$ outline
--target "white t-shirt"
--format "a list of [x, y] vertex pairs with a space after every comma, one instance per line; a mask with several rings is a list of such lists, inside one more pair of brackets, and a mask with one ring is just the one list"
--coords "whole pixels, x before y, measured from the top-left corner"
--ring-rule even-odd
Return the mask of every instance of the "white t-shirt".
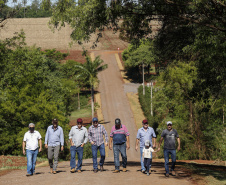
[[152, 147], [149, 147], [147, 150], [144, 146], [143, 150], [144, 158], [151, 158], [151, 152], [155, 152], [154, 151]]
[[36, 150], [38, 147], [38, 140], [41, 139], [41, 136], [39, 132], [35, 130], [34, 131], [32, 134], [30, 131], [29, 131], [25, 133], [23, 141], [27, 142], [26, 143], [26, 149], [31, 150]]

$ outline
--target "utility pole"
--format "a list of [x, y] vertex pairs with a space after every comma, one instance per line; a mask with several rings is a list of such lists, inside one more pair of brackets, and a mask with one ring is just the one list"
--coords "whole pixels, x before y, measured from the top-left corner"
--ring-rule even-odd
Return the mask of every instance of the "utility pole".
[[153, 112], [152, 101], [152, 96], [153, 84], [152, 79], [151, 81], [151, 116], [153, 116]]
[[142, 62], [142, 71], [143, 75], [142, 73], [143, 77], [143, 95], [145, 95], [145, 91], [144, 78], [144, 62]]

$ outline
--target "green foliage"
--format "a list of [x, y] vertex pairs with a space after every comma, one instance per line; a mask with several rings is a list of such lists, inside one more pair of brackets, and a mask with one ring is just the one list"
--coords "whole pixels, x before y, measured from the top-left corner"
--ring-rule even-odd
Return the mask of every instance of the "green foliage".
[[[59, 64], [59, 60], [64, 58], [66, 55], [53, 50], [49, 50], [44, 52], [39, 48], [31, 47], [26, 47], [24, 34], [23, 32], [12, 38], [0, 42], [0, 62], [0, 80], [0, 141], [1, 139], [0, 149], [2, 154], [7, 154], [22, 155], [22, 149], [21, 151], [23, 137], [26, 131], [28, 131], [28, 124], [31, 122], [35, 123], [35, 129], [41, 133], [43, 142], [47, 127], [51, 124], [51, 120], [55, 117], [57, 117], [59, 121], [59, 125], [63, 128], [65, 139], [65, 150], [61, 154], [64, 159], [69, 155], [68, 140], [68, 134], [70, 130], [68, 117], [75, 108], [76, 95], [79, 91], [75, 77], [76, 71], [74, 71], [75, 74], [68, 75], [68, 71], [71, 69], [69, 63], [77, 64], [79, 63], [70, 61], [65, 64]], [[89, 101], [86, 95], [82, 97], [82, 105], [85, 107]], [[46, 155], [46, 151], [41, 154], [44, 158]], [[46, 150], [43, 146], [44, 152]]]

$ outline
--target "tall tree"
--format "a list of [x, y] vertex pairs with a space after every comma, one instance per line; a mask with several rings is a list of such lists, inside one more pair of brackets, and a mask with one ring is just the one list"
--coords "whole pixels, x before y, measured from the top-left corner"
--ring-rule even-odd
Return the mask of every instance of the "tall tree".
[[91, 56], [86, 55], [86, 62], [83, 64], [79, 65], [75, 65], [80, 71], [81, 72], [78, 76], [78, 77], [83, 76], [81, 77], [86, 77], [89, 83], [91, 91], [91, 103], [92, 113], [92, 117], [94, 117], [94, 88], [98, 85], [99, 81], [98, 82], [97, 74], [101, 71], [102, 71], [107, 68], [107, 64], [103, 64], [104, 61], [101, 58], [100, 60], [100, 56], [94, 57], [96, 58], [92, 61], [90, 57]]

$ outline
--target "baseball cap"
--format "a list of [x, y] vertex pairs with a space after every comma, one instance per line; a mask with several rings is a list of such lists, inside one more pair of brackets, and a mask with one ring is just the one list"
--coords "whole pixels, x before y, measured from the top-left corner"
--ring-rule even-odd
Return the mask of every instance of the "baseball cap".
[[118, 118], [116, 118], [115, 121], [115, 125], [120, 125], [121, 124], [121, 120]]
[[150, 141], [148, 140], [145, 141], [145, 146], [150, 146]]
[[98, 118], [94, 117], [93, 120], [93, 122], [98, 122]]
[[78, 118], [77, 121], [77, 123], [83, 123], [83, 120], [80, 118]]
[[142, 123], [144, 124], [148, 124], [148, 121], [147, 120], [143, 120]]
[[55, 118], [51, 121], [57, 123], [58, 123], [58, 119]]
[[172, 122], [170, 121], [169, 121], [165, 124], [169, 125], [170, 123], [172, 126]]
[[29, 128], [31, 126], [35, 126], [35, 124], [33, 123], [29, 123]]

